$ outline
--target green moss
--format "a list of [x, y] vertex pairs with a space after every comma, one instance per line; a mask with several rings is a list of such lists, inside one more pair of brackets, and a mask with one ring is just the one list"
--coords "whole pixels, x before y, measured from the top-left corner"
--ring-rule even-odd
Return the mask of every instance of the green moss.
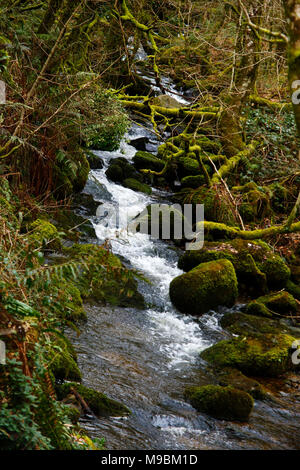
[[241, 312], [228, 312], [221, 318], [220, 323], [223, 328], [227, 330], [236, 335], [246, 335], [269, 334], [281, 334], [279, 333], [289, 334], [289, 328], [282, 325], [279, 320], [253, 315], [255, 314], [248, 314]]
[[196, 159], [185, 156], [184, 157], [180, 157], [178, 160], [178, 164], [179, 176], [182, 178], [188, 176], [198, 176], [202, 171]]
[[125, 307], [135, 306], [137, 308], [144, 308], [144, 301], [143, 297], [138, 291], [137, 286], [137, 282], [133, 274], [124, 267], [118, 257], [117, 257], [101, 246], [90, 244], [75, 244], [70, 248], [65, 248], [64, 253], [71, 259], [76, 260], [80, 260], [84, 259], [89, 268], [84, 270], [74, 282], [76, 286], [79, 290], [82, 298], [95, 300], [104, 303], [108, 303]]
[[266, 274], [269, 288], [274, 289], [279, 289], [285, 287], [287, 282], [289, 279], [291, 274], [290, 270], [283, 260], [280, 256], [276, 254], [271, 254], [265, 261], [261, 263], [261, 270]]
[[134, 166], [129, 163], [125, 158], [120, 157], [110, 161], [110, 165], [106, 171], [106, 176], [111, 180], [118, 183], [122, 183], [124, 179], [133, 178], [139, 181], [142, 181], [142, 176], [135, 170]]
[[64, 306], [64, 310], [63, 315], [64, 319], [68, 321], [77, 322], [81, 320], [87, 320], [87, 315], [84, 309], [83, 304], [82, 298], [79, 290], [72, 282], [59, 279], [58, 283], [63, 292], [65, 298], [62, 302]]
[[205, 184], [205, 179], [203, 175], [200, 175], [196, 176], [187, 176], [181, 179], [181, 187], [184, 188], [191, 188], [196, 189], [201, 186]]
[[297, 312], [298, 308], [297, 302], [295, 300], [292, 295], [285, 291], [274, 293], [266, 296], [260, 297], [254, 301], [248, 304], [245, 310], [246, 313], [251, 314], [265, 316], [269, 317], [276, 316], [273, 312], [280, 314], [284, 316], [288, 316]]
[[224, 193], [220, 193], [214, 188], [208, 188], [202, 187], [192, 195], [191, 203], [196, 204], [204, 204], [205, 220], [217, 222], [221, 222], [227, 225], [232, 226], [236, 225], [236, 221], [232, 204], [225, 196], [224, 198]]
[[39, 218], [33, 222], [30, 226], [31, 233], [28, 235], [28, 239], [38, 246], [46, 246], [51, 249], [55, 250], [59, 250], [61, 247], [61, 241], [57, 230], [55, 226], [49, 222], [45, 220]]
[[225, 387], [214, 385], [208, 385], [200, 387], [191, 387], [185, 390], [185, 397], [190, 401], [193, 407], [200, 411], [219, 419], [233, 420], [242, 421], [242, 422], [247, 421], [253, 408], [254, 402], [252, 397], [247, 393], [241, 390], [236, 389], [232, 387]]
[[283, 334], [265, 334], [261, 335], [256, 335], [246, 337], [242, 336], [229, 340], [222, 341], [205, 350], [200, 354], [202, 358], [213, 365], [221, 368], [226, 367], [236, 368], [247, 375], [274, 377], [281, 375], [291, 368], [291, 362], [290, 351], [294, 338], [291, 336]]
[[265, 293], [267, 290], [267, 286], [271, 288], [281, 288], [285, 286], [290, 274], [290, 270], [280, 256], [274, 253], [268, 245], [261, 241], [250, 241], [239, 239], [226, 242], [205, 242], [204, 246], [200, 251], [186, 252], [179, 260], [179, 267], [185, 271], [188, 271], [203, 262], [224, 258], [230, 260], [233, 264], [235, 268], [240, 287], [251, 293]]
[[170, 296], [171, 300], [178, 310], [182, 312], [196, 315], [200, 315], [221, 305], [231, 307], [235, 302], [238, 292], [236, 275], [232, 263], [224, 258], [219, 260], [201, 264], [186, 274], [177, 277], [170, 283]]
[[246, 376], [236, 369], [230, 368], [225, 368], [217, 374], [218, 381], [221, 386], [230, 386], [236, 389], [244, 391], [250, 395], [255, 399], [264, 399], [266, 396], [266, 392], [263, 387], [258, 381], [251, 378], [246, 377]]
[[298, 300], [300, 300], [300, 286], [296, 284], [289, 280], [286, 285], [286, 290]]
[[50, 371], [54, 374], [55, 379], [60, 380], [71, 380], [80, 382], [82, 378], [81, 373], [78, 366], [76, 362], [77, 358], [74, 349], [69, 341], [65, 338], [64, 340], [59, 338], [54, 342], [58, 348], [51, 350], [50, 355]]
[[133, 178], [128, 178], [123, 181], [123, 185], [126, 187], [135, 191], [144, 192], [142, 193], [149, 194], [149, 196], [152, 192], [152, 190], [150, 186], [144, 183], [142, 183]]
[[142, 151], [138, 151], [133, 158], [134, 165], [137, 170], [146, 169], [154, 170], [155, 171], [159, 172], [163, 169], [165, 165], [164, 161], [156, 157], [150, 153]]
[[111, 416], [122, 416], [127, 415], [131, 412], [126, 406], [116, 401], [109, 398], [104, 394], [92, 389], [76, 383], [67, 383], [58, 387], [57, 392], [58, 399], [62, 400], [68, 396], [72, 392], [72, 388], [76, 390], [86, 402], [92, 411], [99, 417], [104, 416], [104, 417]]

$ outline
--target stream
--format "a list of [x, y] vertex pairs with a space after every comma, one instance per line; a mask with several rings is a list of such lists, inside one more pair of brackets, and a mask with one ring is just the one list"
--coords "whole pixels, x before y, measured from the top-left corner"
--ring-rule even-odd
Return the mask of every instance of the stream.
[[[195, 411], [184, 399], [184, 389], [188, 386], [215, 383], [199, 355], [202, 350], [229, 336], [219, 325], [218, 318], [229, 309], [208, 313], [199, 318], [195, 318], [181, 314], [172, 306], [169, 297], [169, 285], [172, 279], [183, 272], [177, 268], [178, 253], [175, 247], [163, 241], [151, 239], [149, 235], [139, 233], [131, 234], [126, 231], [128, 217], [133, 218], [152, 203], [167, 202], [169, 194], [154, 188], [151, 196], [136, 192], [108, 180], [105, 173], [111, 158], [124, 157], [130, 162], [137, 150], [129, 143], [142, 137], [149, 138], [145, 149], [155, 154], [160, 143], [151, 130], [134, 123], [116, 152], [94, 151], [104, 162], [103, 169], [91, 170], [88, 182], [84, 191], [101, 203], [101, 212], [91, 219], [100, 244], [109, 239], [113, 253], [119, 256], [125, 265], [142, 273], [151, 283], [140, 282], [139, 290], [144, 294], [148, 308], [143, 311], [132, 308], [122, 308], [107, 306], [87, 305], [88, 322], [81, 327], [81, 336], [71, 335], [78, 354], [78, 362], [83, 374], [83, 383], [125, 404], [133, 412], [128, 417], [92, 419], [82, 418], [79, 423], [92, 437], [105, 438], [107, 450], [142, 450], [251, 449], [299, 449], [299, 437], [300, 407], [299, 397], [280, 392], [277, 400], [256, 401], [249, 422], [245, 424], [217, 420]], [[163, 86], [169, 89], [168, 94], [178, 99], [174, 86], [165, 78]], [[115, 221], [112, 215], [112, 209], [117, 209], [119, 216], [119, 229], [115, 228]], [[153, 78], [150, 73], [147, 80], [154, 87]], [[181, 103], [189, 103], [184, 97], [180, 97]]]

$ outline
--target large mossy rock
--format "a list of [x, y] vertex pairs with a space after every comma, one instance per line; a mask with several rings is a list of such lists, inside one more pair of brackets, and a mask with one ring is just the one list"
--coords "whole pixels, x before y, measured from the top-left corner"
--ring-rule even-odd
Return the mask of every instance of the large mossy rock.
[[138, 170], [147, 169], [148, 169], [159, 172], [164, 168], [165, 164], [165, 162], [148, 152], [142, 151], [138, 151], [133, 158], [134, 167]]
[[285, 291], [280, 291], [269, 295], [263, 296], [249, 303], [244, 309], [245, 313], [252, 315], [255, 315], [272, 318], [273, 317], [278, 318], [278, 314], [288, 317], [292, 314], [295, 314], [298, 310], [298, 305], [296, 301], [292, 295]]
[[[280, 319], [275, 319], [267, 318], [255, 315], [238, 312], [228, 312], [223, 315], [220, 321], [220, 324], [223, 328], [236, 335], [247, 335], [251, 336], [259, 334], [278, 334], [282, 333], [287, 334], [291, 334], [291, 330], [288, 324], [284, 324]], [[300, 329], [299, 332], [300, 335]]]
[[[234, 214], [234, 208], [231, 201], [226, 194], [222, 193], [214, 188], [209, 188], [203, 187], [195, 191], [191, 195], [191, 203], [196, 204], [203, 204], [205, 213], [205, 220], [216, 222], [220, 222], [225, 224], [229, 226], [237, 226], [237, 220]], [[211, 171], [209, 166], [207, 169], [209, 174]], [[198, 169], [198, 174], [203, 172], [202, 171]], [[196, 160], [192, 160], [195, 162], [193, 165], [195, 167]], [[196, 173], [189, 172], [191, 175]]]
[[129, 163], [128, 160], [123, 157], [117, 157], [119, 158], [112, 159], [107, 170], [106, 169], [106, 174], [107, 178], [114, 182], [118, 183], [122, 183], [125, 179], [130, 178], [134, 178], [142, 182], [142, 175], [139, 174], [134, 167], [134, 166]]
[[77, 364], [77, 356], [75, 351], [70, 341], [66, 338], [63, 339], [57, 338], [54, 344], [55, 344], [56, 348], [50, 351], [49, 360], [49, 368], [51, 372], [57, 380], [70, 380], [80, 382], [82, 379], [81, 373]]
[[266, 377], [276, 377], [288, 371], [292, 366], [290, 353], [294, 337], [283, 334], [263, 334], [265, 335], [242, 336], [228, 340], [222, 341], [201, 352], [200, 356], [205, 360], [214, 366], [222, 368], [227, 367], [235, 368], [247, 375]]
[[225, 259], [222, 259], [201, 264], [186, 274], [181, 275], [172, 280], [169, 291], [171, 300], [178, 310], [187, 314], [200, 315], [219, 306], [225, 306], [229, 307], [233, 306], [236, 300], [238, 292], [237, 285], [237, 280], [234, 268], [231, 262]]
[[73, 282], [79, 290], [83, 299], [95, 300], [99, 302], [106, 303], [123, 307], [133, 307], [143, 309], [145, 305], [143, 296], [138, 291], [138, 285], [133, 273], [123, 266], [119, 258], [101, 246], [90, 244], [75, 244], [70, 248], [65, 248], [64, 252], [67, 257], [75, 263], [85, 261], [86, 269], [82, 269], [79, 275]]
[[93, 412], [97, 417], [122, 416], [130, 414], [130, 410], [124, 405], [118, 402], [107, 397], [105, 394], [79, 384], [70, 382], [57, 387], [57, 395], [59, 400], [66, 399], [67, 395], [72, 394], [72, 389], [76, 390], [85, 401]]
[[143, 212], [138, 215], [133, 221], [133, 223], [136, 227], [136, 231], [143, 233], [150, 234], [152, 238], [171, 240], [183, 240], [185, 233], [185, 226], [189, 226], [180, 207], [179, 208], [166, 204], [149, 204]]
[[186, 389], [185, 394], [186, 397], [197, 411], [203, 412], [218, 419], [235, 420], [244, 422], [248, 420], [254, 405], [254, 400], [249, 394], [241, 390], [236, 389], [230, 386], [224, 387], [216, 385], [207, 385], [200, 387], [191, 387]]
[[205, 184], [205, 179], [203, 175], [199, 175], [195, 176], [187, 176], [181, 179], [181, 188], [187, 188], [196, 189]]
[[233, 264], [235, 268], [240, 287], [252, 293], [267, 293], [267, 287], [272, 288], [282, 288], [286, 285], [290, 275], [290, 270], [281, 257], [273, 252], [271, 248], [264, 242], [260, 241], [250, 241], [239, 239], [226, 242], [206, 242], [203, 248], [198, 251], [190, 251], [181, 256], [178, 264], [179, 268], [187, 272], [196, 266], [201, 263], [224, 258], [230, 260]]

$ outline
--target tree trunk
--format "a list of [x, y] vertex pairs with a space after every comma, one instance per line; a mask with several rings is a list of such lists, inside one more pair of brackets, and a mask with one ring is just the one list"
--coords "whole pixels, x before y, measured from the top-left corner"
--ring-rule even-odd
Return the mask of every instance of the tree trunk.
[[[230, 91], [224, 96], [223, 100], [225, 108], [220, 117], [219, 122], [219, 130], [223, 143], [224, 150], [227, 155], [231, 157], [241, 151], [245, 146], [243, 138], [243, 130], [240, 122], [241, 112], [254, 88], [257, 75], [259, 62], [258, 57], [259, 41], [249, 26], [243, 23], [242, 14], [239, 19], [236, 47], [236, 57], [240, 57], [239, 65], [233, 64], [233, 73], [234, 71], [233, 82]], [[261, 6], [255, 0], [249, 3], [248, 12], [251, 19], [258, 22], [260, 17]]]
[[[286, 15], [288, 21], [289, 35], [288, 57], [289, 79], [289, 83], [292, 93], [300, 89], [300, 0], [283, 0], [283, 4], [285, 9]], [[300, 137], [300, 104], [299, 91], [297, 99], [293, 99], [293, 106], [298, 133]]]
[[56, 18], [56, 14], [57, 14], [63, 2], [63, 0], [50, 0], [49, 3], [48, 8], [39, 27], [38, 32], [38, 34], [47, 34], [51, 29], [54, 23]]

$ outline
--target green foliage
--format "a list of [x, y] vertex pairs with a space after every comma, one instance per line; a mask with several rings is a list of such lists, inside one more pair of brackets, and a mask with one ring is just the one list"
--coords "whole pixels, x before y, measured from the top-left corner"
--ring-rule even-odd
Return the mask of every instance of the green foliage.
[[[81, 139], [87, 147], [97, 150], [113, 151], [118, 149], [121, 140], [129, 126], [129, 121], [127, 115], [121, 105], [111, 93], [107, 90], [98, 89], [91, 93], [87, 93], [85, 99], [85, 109], [82, 116]], [[89, 117], [93, 122], [89, 125]]]
[[246, 129], [247, 135], [256, 139], [260, 137], [264, 139], [264, 146], [258, 150], [249, 161], [244, 161], [245, 169], [240, 177], [243, 184], [252, 180], [259, 181], [270, 178], [281, 177], [285, 177], [298, 166], [297, 157], [297, 151], [299, 147], [299, 138], [297, 143], [295, 137], [297, 133], [295, 121], [292, 111], [288, 111], [277, 114], [272, 110], [265, 108], [259, 108], [255, 109], [250, 109], [247, 116]]

